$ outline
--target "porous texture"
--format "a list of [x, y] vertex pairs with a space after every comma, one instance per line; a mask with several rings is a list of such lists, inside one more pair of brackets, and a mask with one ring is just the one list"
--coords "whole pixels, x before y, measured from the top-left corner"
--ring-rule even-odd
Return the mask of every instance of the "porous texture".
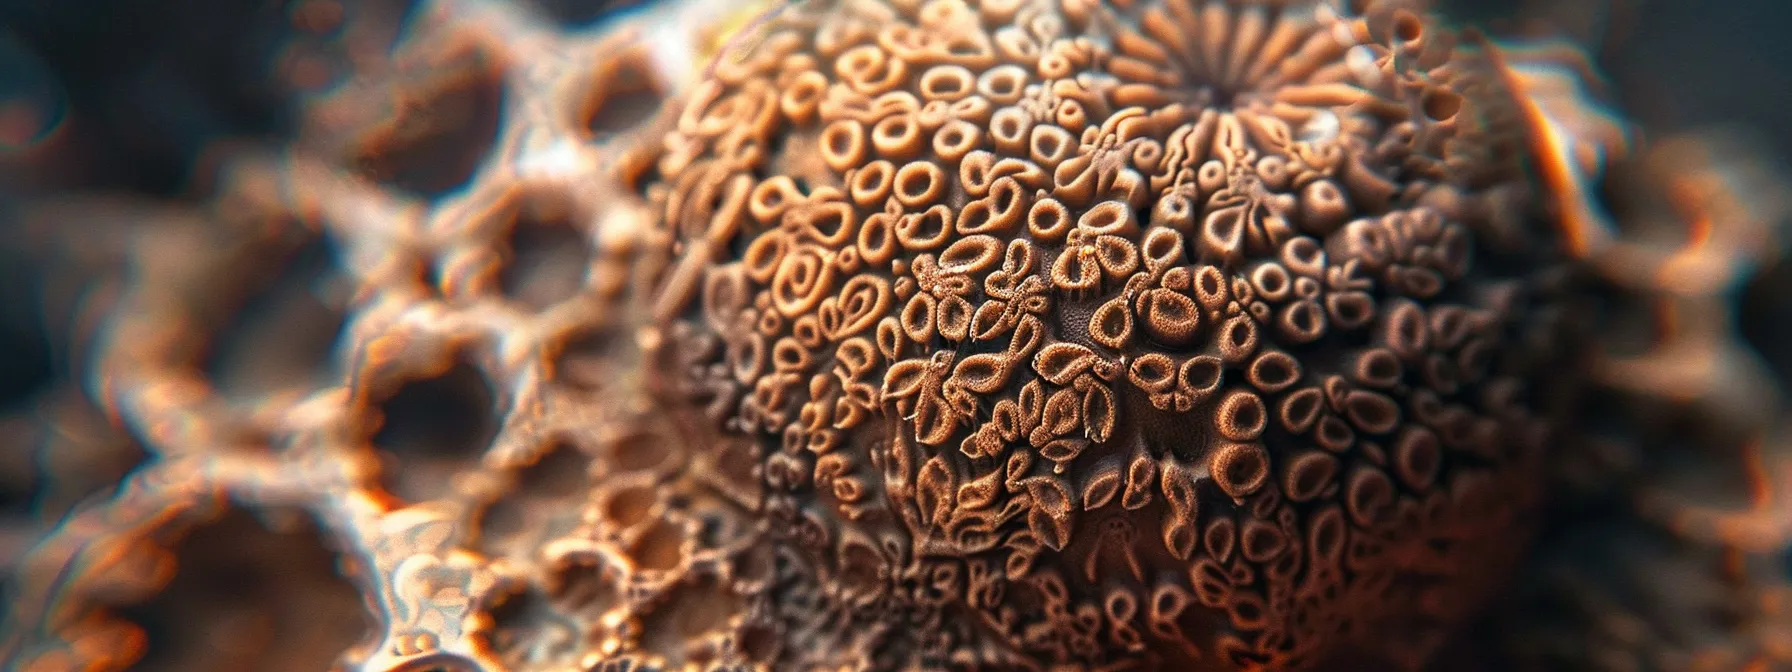
[[884, 664], [994, 663], [1014, 654], [1043, 663], [1210, 669], [1290, 669], [1418, 665], [1505, 574], [1525, 542], [1549, 452], [1580, 378], [1584, 334], [1570, 323], [1572, 283], [1551, 222], [1536, 216], [1517, 99], [1485, 55], [1400, 5], [1377, 2], [1348, 17], [1310, 2], [814, 2], [791, 5], [739, 39], [695, 88], [660, 161], [664, 224], [680, 241], [656, 310], [673, 321], [668, 350], [723, 446], [763, 472], [753, 502], [814, 581], [838, 582], [825, 610], [789, 610], [785, 624]]
[[[278, 72], [313, 97], [292, 143], [214, 146], [185, 206], [85, 196], [32, 204], [29, 228], [66, 267], [47, 287], [73, 382], [0, 430], [1, 492], [32, 491], [29, 539], [5, 519], [10, 585], [0, 667], [29, 670], [1416, 669], [1454, 633], [1432, 669], [1761, 670], [1792, 665], [1783, 404], [1730, 327], [1731, 293], [1778, 249], [1773, 172], [1740, 160], [1746, 148], [1693, 138], [1632, 157], [1608, 185], [1585, 159], [1619, 143], [1528, 53], [1452, 41], [1411, 3], [1350, 3], [1342, 17], [1305, 2], [850, 2], [798, 4], [752, 28], [707, 70], [708, 51], [756, 10], [723, 0], [595, 23], [577, 1], [536, 16], [502, 2], [348, 3], [298, 3]], [[1501, 598], [1480, 625], [1459, 627], [1492, 593]], [[1580, 318], [1599, 321], [1598, 347], [1587, 353]], [[1540, 523], [1539, 553], [1509, 574]], [[1599, 218], [1595, 186], [1623, 207]]]
[[[651, 410], [632, 328], [646, 315], [646, 282], [631, 270], [652, 213], [625, 185], [643, 162], [626, 157], [657, 146], [656, 112], [686, 79], [718, 11], [702, 22], [610, 21], [586, 30], [563, 28], [508, 4], [443, 2], [408, 7], [317, 1], [293, 8], [297, 31], [281, 64], [294, 90], [310, 90], [297, 140], [279, 147], [246, 142], [210, 148], [195, 176], [196, 207], [89, 198], [34, 203], [25, 227], [101, 273], [56, 284], [81, 298], [67, 337], [98, 414], [70, 394], [45, 402], [46, 433], [13, 421], [5, 439], [40, 444], [18, 455], [57, 475], [41, 488], [44, 539], [11, 566], [0, 667], [24, 670], [359, 670], [642, 669], [747, 665], [746, 597], [763, 592], [747, 569], [727, 563], [753, 531], [750, 518], [683, 482], [691, 443]], [[62, 239], [57, 229], [78, 221], [90, 237]]]

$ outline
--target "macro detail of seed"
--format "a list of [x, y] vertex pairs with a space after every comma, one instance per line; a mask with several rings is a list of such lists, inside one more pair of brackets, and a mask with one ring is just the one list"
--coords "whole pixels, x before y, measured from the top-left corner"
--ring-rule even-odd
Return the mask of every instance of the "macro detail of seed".
[[679, 397], [698, 405], [720, 444], [749, 443], [762, 471], [759, 506], [810, 582], [847, 575], [819, 608], [785, 609], [776, 617], [789, 634], [851, 642], [865, 659], [921, 663], [1137, 664], [1174, 669], [1337, 669], [1337, 664], [1418, 666], [1503, 578], [1525, 543], [1547, 453], [1578, 388], [1581, 332], [1570, 318], [1574, 280], [1554, 224], [1540, 217], [1517, 100], [1486, 50], [1397, 3], [1369, 3], [1346, 16], [1325, 3], [1233, 0], [797, 2], [770, 17], [723, 52], [682, 109], [650, 190], [676, 243], [656, 301]]
[[[1784, 328], [1792, 181], [1747, 135], [1634, 127], [1610, 107], [1588, 43], [1448, 30], [1421, 0], [556, 0], [295, 0], [275, 83], [294, 92], [292, 135], [207, 144], [182, 198], [50, 193], [2, 203], [0, 257], [41, 263], [45, 341], [69, 359], [24, 405], [0, 410], [0, 669], [28, 670], [529, 671], [1013, 670], [1758, 672], [1792, 667], [1792, 433], [1786, 429]], [[69, 123], [21, 153], [0, 148], [0, 173], [95, 134], [77, 100]]]

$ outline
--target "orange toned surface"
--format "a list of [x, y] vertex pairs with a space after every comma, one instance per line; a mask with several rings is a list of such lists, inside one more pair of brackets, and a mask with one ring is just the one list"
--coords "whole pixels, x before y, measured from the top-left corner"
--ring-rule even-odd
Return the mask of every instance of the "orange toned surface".
[[[1211, 669], [1333, 669], [1339, 664], [1417, 666], [1512, 568], [1585, 359], [1571, 317], [1572, 283], [1527, 173], [1517, 99], [1482, 53], [1421, 16], [1389, 2], [1347, 18], [1316, 2], [1158, 2], [819, 3], [785, 9], [722, 54], [683, 112], [661, 159], [663, 225], [681, 241], [659, 310], [676, 317], [667, 349], [723, 442], [759, 457], [773, 533], [802, 552], [813, 576], [866, 576], [830, 604], [825, 622], [795, 611], [783, 617], [832, 645], [814, 655], [913, 666], [948, 660]], [[895, 610], [943, 636], [863, 636]]]
[[471, 670], [1118, 669], [1150, 670], [1777, 669], [1792, 663], [1783, 554], [1792, 531], [1780, 399], [1732, 332], [1728, 295], [1776, 251], [1780, 178], [1736, 143], [1696, 137], [1646, 147], [1563, 78], [1588, 75], [1558, 50], [1511, 48], [1444, 27], [1418, 2], [980, 0], [806, 2], [760, 18], [730, 1], [674, 3], [596, 24], [500, 2], [348, 3], [300, 3], [281, 68], [309, 98], [292, 142], [215, 146], [204, 155], [198, 206], [87, 197], [32, 203], [24, 230], [68, 265], [45, 290], [66, 313], [74, 369], [59, 392], [1, 426], [0, 484], [44, 493], [7, 542], [12, 581], [0, 665], [32, 670], [215, 669]]

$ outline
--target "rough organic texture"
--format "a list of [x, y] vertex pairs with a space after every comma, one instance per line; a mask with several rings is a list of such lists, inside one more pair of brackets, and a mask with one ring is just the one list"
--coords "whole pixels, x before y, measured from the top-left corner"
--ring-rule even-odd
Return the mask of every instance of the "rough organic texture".
[[[783, 542], [802, 550], [808, 581], [845, 580], [825, 611], [786, 611], [786, 626], [847, 646], [877, 665], [1007, 660], [1201, 669], [1418, 666], [1516, 561], [1583, 354], [1568, 314], [1571, 283], [1552, 223], [1536, 217], [1517, 99], [1488, 55], [1392, 2], [1341, 18], [1321, 3], [1175, 0], [987, 2], [815, 2], [794, 4], [741, 38], [694, 90], [661, 159], [663, 223], [681, 241], [657, 309], [673, 321], [668, 348], [728, 449], [763, 470], [763, 492], [752, 495]], [[932, 636], [883, 627], [899, 612]]]
[[[25, 230], [101, 272], [56, 283], [58, 293], [82, 296], [67, 337], [84, 354], [77, 363], [104, 415], [91, 413], [72, 395], [43, 403], [51, 433], [9, 421], [6, 440], [41, 444], [22, 456], [58, 476], [39, 488], [46, 538], [12, 565], [0, 667], [25, 670], [473, 670], [723, 665], [757, 650], [741, 615], [754, 578], [731, 563], [754, 529], [746, 516], [680, 480], [690, 443], [651, 409], [632, 327], [644, 323], [648, 284], [632, 270], [650, 221], [648, 205], [625, 187], [643, 163], [630, 155], [657, 146], [656, 112], [686, 81], [710, 36], [647, 16], [565, 31], [512, 6], [475, 2], [424, 3], [400, 13], [384, 5], [317, 1], [294, 8], [298, 32], [281, 65], [294, 87], [319, 91], [305, 106], [299, 138], [288, 146], [220, 145], [208, 151], [195, 182], [204, 204], [188, 208], [89, 198], [32, 204]], [[58, 228], [77, 221], [102, 236], [63, 241]]]
[[307, 98], [293, 142], [209, 147], [187, 206], [83, 195], [30, 204], [25, 229], [39, 254], [69, 261], [45, 286], [70, 382], [1, 427], [0, 493], [32, 492], [28, 512], [0, 497], [8, 585], [0, 667], [25, 670], [1285, 670], [1769, 670], [1792, 666], [1792, 515], [1782, 399], [1731, 325], [1734, 294], [1783, 247], [1783, 180], [1739, 143], [1695, 136], [1627, 154], [1628, 128], [1596, 108], [1561, 45], [1518, 49], [1442, 29], [1418, 3], [1243, 0], [822, 0], [756, 20], [759, 5], [689, 0], [616, 17], [570, 0], [535, 15], [505, 1], [297, 2], [278, 73]]

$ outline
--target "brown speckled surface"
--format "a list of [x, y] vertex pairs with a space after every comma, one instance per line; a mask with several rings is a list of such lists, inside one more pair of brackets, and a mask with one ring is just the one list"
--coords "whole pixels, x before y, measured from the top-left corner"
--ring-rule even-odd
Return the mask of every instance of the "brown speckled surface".
[[[589, 5], [531, 14], [503, 2], [306, 3], [205, 14], [198, 3], [86, 25], [44, 6], [1, 4], [0, 15], [30, 38], [82, 30], [114, 52], [40, 51], [66, 80], [74, 117], [38, 146], [0, 155], [7, 186], [4, 258], [19, 391], [0, 430], [0, 550], [11, 569], [0, 663], [24, 669], [1031, 669], [1431, 669], [1770, 670], [1792, 665], [1786, 553], [1792, 529], [1781, 397], [1785, 175], [1766, 142], [1710, 129], [1716, 121], [1767, 121], [1736, 82], [1774, 82], [1774, 43], [1742, 30], [1720, 51], [1703, 34], [1672, 2], [1445, 8], [1517, 35], [1553, 25], [1600, 44], [1617, 99], [1645, 132], [1597, 183], [1584, 154], [1620, 128], [1548, 79], [1561, 53], [1459, 42], [1453, 66], [1411, 83], [1395, 76], [1439, 64], [1440, 28], [1372, 7], [1358, 23], [1283, 19], [1317, 59], [1245, 59], [1120, 39], [1115, 52], [1143, 62], [1167, 52], [1163, 79], [1065, 38], [1148, 24], [1155, 0], [1126, 3], [868, 3], [754, 24], [731, 48], [753, 58], [701, 67], [752, 13], [700, 4], [593, 22]], [[835, 54], [864, 43], [888, 58], [957, 34], [963, 44], [893, 85], [919, 92], [909, 107]], [[1032, 211], [1049, 200], [1090, 233], [966, 216], [1005, 179]], [[979, 31], [1020, 69], [1020, 96], [979, 106], [941, 87], [964, 76], [976, 98], [1010, 96], [974, 43]], [[1066, 130], [1065, 157], [999, 139], [1007, 117]], [[1185, 18], [1183, 35], [1252, 35], [1253, 8]], [[879, 218], [901, 252], [829, 237]], [[1574, 155], [1543, 140], [1531, 102], [1584, 143]], [[1269, 120], [1350, 160], [1341, 168], [1282, 139]], [[1346, 81], [1366, 95], [1357, 106], [1294, 87]], [[1308, 298], [1327, 327], [1314, 337], [1285, 314]], [[1347, 533], [1336, 572], [1325, 572], [1332, 519]], [[1694, 53], [1737, 77], [1687, 76]], [[1285, 75], [1222, 79], [1224, 61]], [[1282, 411], [1310, 387], [1315, 422]], [[864, 152], [828, 140], [860, 123]], [[1195, 385], [1205, 355], [1220, 374], [1216, 390]], [[1697, 15], [1715, 26], [1743, 10], [1725, 5]], [[890, 118], [933, 136], [912, 146]], [[1042, 99], [1024, 90], [1036, 78], [1059, 80]], [[930, 207], [949, 235], [926, 242]], [[1347, 207], [1320, 208], [1326, 182]], [[1355, 325], [1349, 292], [1373, 308]]]

